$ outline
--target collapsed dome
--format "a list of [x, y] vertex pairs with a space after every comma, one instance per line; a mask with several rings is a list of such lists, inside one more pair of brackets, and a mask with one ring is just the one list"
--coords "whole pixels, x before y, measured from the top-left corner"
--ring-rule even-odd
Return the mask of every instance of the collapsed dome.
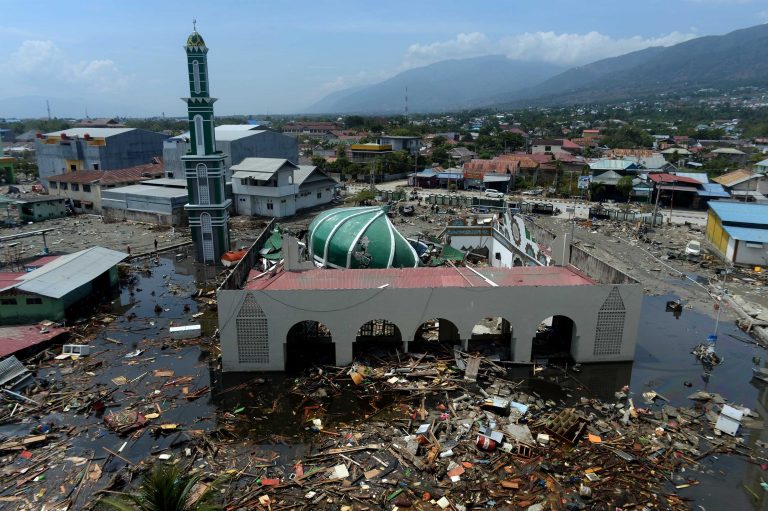
[[418, 266], [419, 260], [418, 255], [411, 245], [397, 230], [387, 216], [388, 207], [359, 207], [337, 208], [319, 214], [310, 224], [308, 234], [308, 246], [316, 264], [327, 267], [356, 269], [365, 268], [409, 268]]

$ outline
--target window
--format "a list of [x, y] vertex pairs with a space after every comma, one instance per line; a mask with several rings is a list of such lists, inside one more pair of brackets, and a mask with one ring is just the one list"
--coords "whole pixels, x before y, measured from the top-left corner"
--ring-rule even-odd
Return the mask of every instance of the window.
[[99, 166], [101, 166], [97, 163], [93, 163], [93, 170], [99, 170]]
[[285, 203], [288, 201], [286, 199], [282, 199], [281, 202], [281, 203]]
[[57, 189], [58, 187], [58, 183], [56, 182], [51, 181], [50, 184], [50, 188], [53, 189]]
[[74, 191], [79, 191], [79, 184], [75, 183], [72, 183], [71, 186], [71, 190]]
[[29, 305], [40, 305], [43, 303], [41, 298], [26, 298], [26, 304]]
[[82, 208], [82, 202], [79, 200], [74, 200], [73, 203], [74, 208]]
[[317, 195], [317, 199], [321, 199], [322, 197], [322, 192], [318, 192]]
[[64, 182], [62, 183], [61, 184], [60, 189], [65, 190], [69, 189], [68, 188], [68, 183]]
[[91, 186], [89, 185], [83, 185], [83, 192], [90, 193], [91, 191]]
[[75, 171], [77, 170], [77, 166], [75, 164], [71, 164], [70, 167], [70, 171]]
[[199, 68], [199, 64], [197, 60], [192, 61], [193, 75], [193, 89], [196, 94], [199, 94], [201, 91], [201, 84]]
[[0, 305], [17, 305], [17, 302], [15, 298], [3, 298], [5, 299], [0, 299]]
[[197, 114], [194, 118], [195, 135], [197, 150], [196, 155], [205, 155], [205, 148], [203, 126], [203, 117]]
[[268, 201], [267, 204], [267, 210], [273, 210], [273, 203], [270, 201]]
[[545, 152], [551, 152], [552, 149], [551, 146], [545, 146]]

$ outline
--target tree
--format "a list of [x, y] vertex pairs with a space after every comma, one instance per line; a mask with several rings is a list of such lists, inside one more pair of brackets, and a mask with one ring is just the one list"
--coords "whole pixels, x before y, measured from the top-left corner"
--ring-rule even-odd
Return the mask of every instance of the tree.
[[175, 466], [164, 465], [156, 467], [144, 475], [141, 484], [135, 493], [125, 494], [122, 499], [103, 498], [99, 502], [118, 511], [213, 511], [222, 510], [221, 506], [212, 503], [213, 490], [220, 481], [215, 481], [207, 487], [199, 497], [195, 498], [195, 488], [201, 479], [201, 474], [191, 474]]
[[619, 128], [608, 130], [603, 138], [603, 143], [610, 148], [624, 148], [628, 149], [646, 147], [650, 147], [653, 143], [653, 138], [645, 131], [639, 128], [632, 126], [623, 126]]
[[629, 207], [629, 203], [633, 187], [632, 176], [622, 176], [618, 181], [616, 186], [620, 193], [627, 198], [627, 208]]
[[447, 143], [447, 139], [446, 137], [441, 135], [436, 135], [432, 140], [432, 147], [439, 147], [443, 146]]

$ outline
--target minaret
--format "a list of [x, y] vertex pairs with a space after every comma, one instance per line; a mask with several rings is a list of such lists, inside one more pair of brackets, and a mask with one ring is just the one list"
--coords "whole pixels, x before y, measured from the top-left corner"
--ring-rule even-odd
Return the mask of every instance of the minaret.
[[203, 39], [195, 29], [188, 39], [185, 47], [187, 59], [190, 93], [190, 97], [181, 99], [187, 103], [190, 138], [188, 153], [182, 157], [186, 177], [189, 203], [185, 205], [192, 236], [196, 249], [196, 257], [198, 262], [218, 264], [222, 254], [229, 250], [230, 245], [228, 215], [231, 199], [226, 198], [225, 179], [225, 155], [216, 150], [215, 138], [213, 104], [217, 100], [209, 96], [209, 78], [207, 66], [207, 48]]

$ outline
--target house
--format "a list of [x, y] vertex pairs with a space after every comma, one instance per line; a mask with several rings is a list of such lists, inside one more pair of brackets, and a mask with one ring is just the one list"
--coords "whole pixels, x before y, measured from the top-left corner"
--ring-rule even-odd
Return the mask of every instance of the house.
[[409, 177], [409, 185], [424, 188], [437, 188], [439, 182], [437, 177], [439, 173], [436, 169], [428, 168], [412, 174]]
[[159, 158], [155, 158], [152, 163], [118, 170], [106, 171], [86, 170], [66, 173], [49, 177], [49, 192], [51, 196], [63, 197], [71, 200], [71, 204], [76, 212], [100, 214], [102, 212], [101, 197], [102, 190], [110, 189], [122, 186], [135, 184], [150, 179], [163, 176], [163, 164]]
[[449, 156], [452, 160], [455, 165], [461, 165], [472, 160], [472, 159], [476, 157], [476, 153], [472, 151], [465, 147], [456, 147], [449, 150], [448, 153]]
[[622, 175], [635, 174], [642, 168], [636, 162], [625, 159], [604, 159], [599, 159], [588, 164], [593, 176], [597, 176], [601, 173], [608, 171], [612, 171], [620, 173]]
[[737, 149], [729, 147], [720, 147], [710, 152], [710, 156], [713, 158], [721, 157], [729, 160], [735, 164], [742, 166], [746, 164], [747, 160], [747, 154]]
[[[226, 182], [231, 179], [231, 172], [227, 169], [248, 157], [279, 158], [287, 159], [295, 164], [299, 164], [299, 151], [297, 138], [261, 128], [257, 125], [243, 124], [245, 125], [223, 125], [215, 127], [214, 133], [216, 150], [226, 155], [224, 161]], [[185, 178], [182, 157], [189, 152], [189, 132], [180, 135], [166, 140], [163, 145], [163, 159], [165, 167], [165, 178]]]
[[393, 151], [406, 151], [410, 154], [419, 154], [421, 147], [421, 136], [404, 136], [382, 135], [377, 138], [377, 144], [382, 145], [390, 145]]
[[684, 176], [680, 176], [663, 173], [650, 173], [647, 178], [653, 183], [654, 189], [654, 197], [657, 198], [659, 206], [672, 208], [676, 207], [681, 208], [697, 208], [702, 204], [699, 193], [702, 184], [699, 180]]
[[18, 210], [19, 222], [35, 222], [64, 217], [67, 215], [66, 199], [61, 197], [38, 196], [26, 197], [21, 198], [16, 201]]
[[238, 214], [253, 216], [265, 216], [279, 218], [295, 215], [297, 211], [329, 203], [334, 199], [337, 182], [315, 166], [302, 166], [296, 165], [286, 159], [268, 158], [246, 158], [239, 164], [232, 167], [233, 174], [232, 181], [235, 208]]
[[580, 138], [589, 139], [596, 139], [600, 137], [600, 130], [598, 129], [586, 129], [582, 131], [582, 137]]
[[153, 157], [162, 153], [163, 143], [168, 137], [167, 135], [134, 128], [72, 128], [42, 135], [36, 139], [36, 152], [40, 178], [47, 185], [48, 177], [73, 171], [90, 170], [109, 170], [123, 169], [151, 162]]
[[768, 205], [751, 203], [724, 201], [719, 201], [710, 204], [708, 213], [706, 234], [707, 240], [711, 242], [720, 254], [732, 263], [753, 266], [765, 266], [768, 262]]
[[513, 175], [516, 175], [519, 171], [520, 162], [516, 160], [511, 160], [496, 158], [490, 160], [476, 159], [464, 164], [463, 169], [463, 173], [464, 185], [466, 189], [485, 189], [490, 188], [505, 192], [509, 190], [512, 180]]
[[531, 154], [556, 154], [562, 152], [576, 153], [582, 151], [582, 146], [567, 139], [534, 139], [531, 143]]
[[754, 165], [754, 168], [756, 172], [765, 174], [768, 173], [768, 159], [766, 159], [759, 162]]
[[182, 179], [159, 178], [142, 181], [136, 184], [101, 190], [102, 215], [106, 220], [119, 221], [129, 220], [171, 226], [187, 226], [188, 218], [184, 208], [189, 199], [186, 180]]
[[127, 254], [97, 246], [71, 254], [47, 258], [48, 262], [30, 272], [18, 273], [0, 272], [0, 324], [29, 324], [45, 320], [60, 321], [68, 317], [75, 317], [80, 310], [91, 313], [93, 305], [97, 304], [100, 298], [109, 297], [118, 284], [117, 265], [126, 258]]
[[730, 194], [735, 199], [746, 201], [765, 201], [768, 193], [768, 176], [759, 173], [755, 173], [744, 169], [740, 169], [732, 172], [727, 173], [713, 179], [713, 181], [723, 186]]

